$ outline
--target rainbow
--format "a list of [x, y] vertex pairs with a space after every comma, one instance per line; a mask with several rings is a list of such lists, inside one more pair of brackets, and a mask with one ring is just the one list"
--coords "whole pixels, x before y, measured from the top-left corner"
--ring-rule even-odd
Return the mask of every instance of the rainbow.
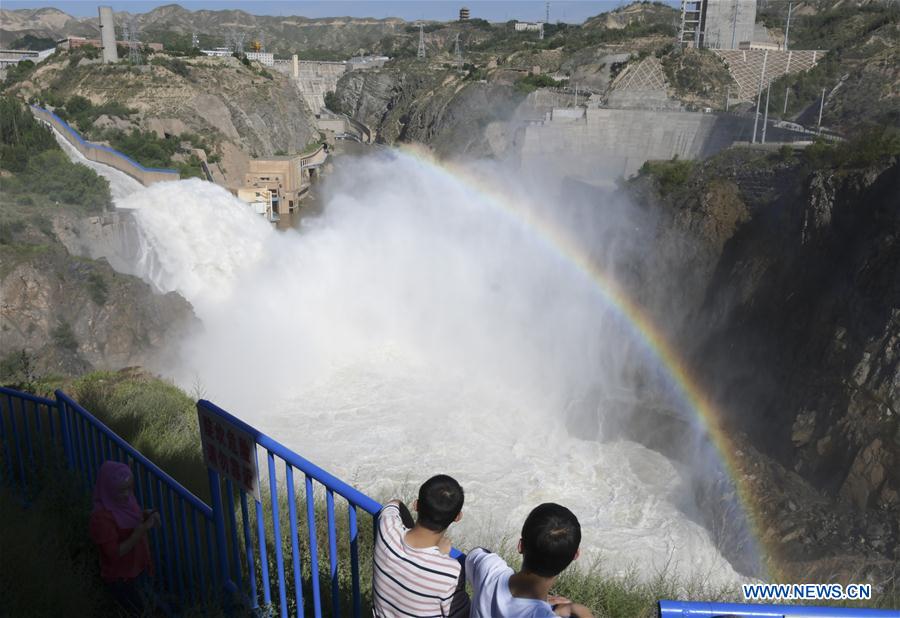
[[782, 580], [774, 558], [774, 552], [765, 550], [763, 517], [748, 483], [744, 480], [734, 446], [721, 423], [722, 416], [663, 333], [654, 324], [643, 309], [628, 296], [615, 281], [594, 264], [566, 233], [551, 221], [540, 218], [515, 206], [508, 196], [486, 185], [482, 179], [463, 167], [439, 160], [421, 146], [405, 145], [393, 151], [400, 157], [411, 160], [450, 180], [461, 182], [504, 213], [535, 232], [538, 239], [565, 262], [570, 264], [589, 280], [599, 297], [628, 328], [637, 341], [662, 369], [684, 405], [692, 411], [715, 450], [736, 491], [744, 515], [750, 527], [759, 563], [766, 571], [764, 578]]

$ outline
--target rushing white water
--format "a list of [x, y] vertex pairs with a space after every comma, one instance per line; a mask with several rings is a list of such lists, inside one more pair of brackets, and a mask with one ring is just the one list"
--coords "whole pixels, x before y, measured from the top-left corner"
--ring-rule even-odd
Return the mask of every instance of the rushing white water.
[[71, 160], [89, 167], [107, 179], [110, 185], [110, 191], [114, 201], [118, 202], [129, 195], [143, 189], [143, 185], [138, 181], [124, 173], [109, 166], [89, 160], [75, 148], [54, 128], [50, 126], [58, 143]]
[[564, 419], [574, 404], [591, 392], [602, 401], [622, 401], [621, 393], [633, 391], [625, 361], [632, 353], [632, 339], [598, 298], [587, 279], [538, 239], [536, 233], [497, 209], [480, 192], [407, 157], [354, 159], [329, 180], [325, 211], [303, 234], [276, 231], [222, 188], [197, 180], [163, 183], [117, 198], [117, 207], [132, 209], [142, 241], [136, 271], [162, 291], [177, 290], [192, 303], [203, 327], [181, 350], [183, 363], [171, 373], [186, 388], [201, 384], [204, 395], [254, 424], [303, 455], [377, 498], [410, 497], [420, 482], [438, 471], [456, 476], [467, 490], [465, 517], [451, 532], [459, 546], [514, 540], [527, 511], [540, 502], [555, 501], [571, 507], [583, 524], [585, 561], [599, 557], [610, 573], [633, 569], [647, 577], [664, 570], [721, 584], [739, 579], [689, 508], [688, 471], [657, 453], [630, 441], [603, 442], [572, 435]]

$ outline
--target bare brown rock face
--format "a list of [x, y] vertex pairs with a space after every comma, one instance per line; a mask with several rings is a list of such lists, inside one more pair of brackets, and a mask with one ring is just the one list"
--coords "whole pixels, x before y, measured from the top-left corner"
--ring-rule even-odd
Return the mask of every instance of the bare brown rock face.
[[[661, 316], [682, 315], [684, 322], [672, 335], [727, 418], [725, 424], [740, 445], [742, 463], [768, 527], [764, 535], [789, 573], [801, 576], [834, 568], [848, 577], [865, 571], [874, 581], [890, 572], [900, 558], [900, 213], [895, 197], [900, 194], [900, 162], [891, 159], [859, 169], [809, 169], [771, 154], [733, 151], [698, 165], [689, 182], [668, 197], [646, 192], [646, 178], [633, 183], [632, 195], [652, 209], [663, 203], [658, 239], [661, 254], [680, 248], [674, 239], [689, 238], [689, 253], [681, 256], [674, 279], [688, 290], [677, 297], [677, 307], [656, 308]], [[732, 189], [715, 195], [710, 191], [726, 177]], [[662, 262], [650, 260], [648, 270], [663, 268]]]
[[176, 293], [158, 294], [137, 278], [115, 272], [105, 260], [95, 261], [69, 255], [63, 245], [51, 238], [42, 238], [40, 244], [28, 242], [29, 238], [20, 236], [14, 250], [4, 254], [13, 258], [3, 265], [0, 281], [0, 337], [3, 357], [24, 352], [32, 359], [36, 375], [77, 375], [92, 369], [114, 369], [135, 365], [158, 367], [195, 320], [190, 305]]
[[219, 152], [222, 161], [216, 165], [230, 186], [240, 186], [250, 157], [265, 157], [280, 152], [300, 152], [319, 136], [314, 116], [304, 102], [291, 77], [273, 70], [262, 74], [260, 65], [248, 68], [235, 58], [199, 58], [182, 60], [184, 66], [164, 63], [145, 67], [146, 72], [135, 72], [125, 65], [70, 67], [65, 57], [41, 65], [29, 81], [15, 87], [16, 95], [27, 98], [51, 87], [58, 89], [64, 98], [76, 94], [89, 98], [94, 104], [117, 102], [137, 111], [126, 120], [103, 119], [99, 126], [125, 129], [138, 128], [156, 133], [160, 137], [193, 133], [201, 136]]

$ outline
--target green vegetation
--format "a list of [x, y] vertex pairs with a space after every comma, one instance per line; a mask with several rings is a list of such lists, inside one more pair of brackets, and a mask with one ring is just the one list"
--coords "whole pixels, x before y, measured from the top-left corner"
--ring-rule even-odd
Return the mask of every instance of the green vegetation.
[[685, 160], [680, 160], [676, 157], [669, 161], [648, 161], [643, 164], [639, 171], [639, 176], [649, 176], [655, 178], [659, 186], [660, 194], [666, 195], [672, 192], [686, 184], [690, 177], [695, 165], [693, 161]]
[[305, 49], [295, 52], [301, 60], [322, 61], [341, 61], [347, 59], [347, 54], [339, 50], [316, 47], [317, 48]]
[[41, 51], [56, 47], [56, 39], [45, 37], [39, 37], [31, 34], [28, 34], [15, 40], [8, 47], [9, 49], [22, 50]]
[[[900, 5], [873, 2], [859, 5], [824, 4], [808, 14], [793, 14], [790, 31], [790, 44], [793, 49], [829, 50], [811, 71], [782, 76], [772, 84], [772, 94], [782, 101], [785, 91], [789, 89], [787, 118], [798, 118], [807, 125], [816, 123], [823, 88], [826, 92], [827, 101], [824, 109], [823, 124], [851, 132], [866, 123], [900, 126], [900, 102], [893, 94], [898, 86], [896, 74], [888, 70], [900, 60]], [[760, 7], [759, 17], [767, 26], [783, 29], [786, 15], [784, 4], [771, 4]], [[782, 105], [775, 107], [781, 116]]]
[[830, 142], [818, 140], [803, 151], [802, 160], [813, 169], [827, 168], [848, 169], [858, 169], [875, 165], [892, 157], [900, 157], [900, 128], [893, 126], [868, 126], [851, 139], [843, 142]]
[[521, 92], [530, 93], [539, 88], [550, 87], [558, 87], [564, 83], [554, 79], [547, 75], [543, 74], [536, 75], [530, 74], [516, 81], [515, 88]]
[[99, 273], [91, 272], [88, 278], [87, 288], [90, 298], [99, 306], [104, 305], [108, 299], [109, 290], [105, 280]]
[[12, 85], [26, 80], [34, 71], [37, 65], [31, 60], [24, 60], [12, 66], [7, 69], [6, 79], [3, 83], [3, 88], [7, 88]]
[[175, 74], [188, 79], [191, 77], [190, 70], [190, 65], [183, 61], [177, 58], [172, 58], [165, 56], [155, 56], [150, 62], [151, 65], [164, 67]]
[[[3, 179], [3, 190], [0, 194], [0, 224], [11, 225], [32, 213], [47, 221], [47, 216], [38, 214], [44, 209], [54, 206], [72, 207], [81, 212], [95, 212], [112, 204], [107, 181], [88, 168], [71, 162], [61, 150], [51, 132], [33, 117], [21, 102], [10, 97], [0, 97], [0, 168], [14, 173]], [[22, 206], [28, 206], [28, 213], [22, 212]]]
[[55, 112], [66, 121], [72, 121], [77, 128], [83, 133], [90, 134], [94, 122], [102, 115], [126, 119], [136, 111], [117, 101], [111, 101], [95, 106], [87, 99], [78, 95], [74, 95], [68, 101], [63, 109]]
[[88, 374], [65, 387], [82, 405], [196, 495], [209, 502], [208, 483], [200, 453], [198, 423], [194, 400], [172, 384], [140, 372], [124, 370], [120, 372], [96, 372]]
[[331, 111], [338, 113], [342, 113], [341, 105], [339, 99], [334, 91], [329, 91], [325, 93], [324, 99], [325, 107]]
[[62, 321], [55, 327], [51, 333], [52, 339], [55, 346], [64, 350], [73, 352], [77, 350], [78, 346], [77, 340], [70, 324], [66, 321]]
[[664, 50], [660, 50], [661, 63], [667, 79], [680, 97], [701, 102], [712, 107], [722, 107], [729, 86], [736, 86], [724, 62], [714, 52], [704, 49], [681, 49], [671, 46]]
[[31, 113], [18, 101], [10, 97], [0, 97], [0, 168], [15, 172], [20, 172], [26, 169], [30, 159], [48, 150], [54, 150], [59, 148], [51, 132], [37, 121]]

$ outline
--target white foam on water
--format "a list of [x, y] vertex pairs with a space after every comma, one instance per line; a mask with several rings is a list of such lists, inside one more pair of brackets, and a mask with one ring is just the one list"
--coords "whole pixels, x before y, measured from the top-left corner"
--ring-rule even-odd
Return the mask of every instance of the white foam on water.
[[134, 210], [142, 241], [138, 272], [162, 291], [177, 290], [192, 303], [204, 327], [182, 349], [183, 364], [170, 372], [184, 387], [202, 383], [205, 396], [265, 431], [304, 456], [378, 498], [410, 496], [420, 482], [436, 472], [453, 474], [467, 491], [464, 520], [453, 531], [458, 545], [515, 538], [527, 512], [539, 502], [556, 501], [571, 507], [583, 524], [585, 560], [600, 555], [608, 572], [624, 572], [632, 568], [647, 578], [664, 569], [715, 583], [739, 581], [739, 577], [717, 551], [706, 530], [683, 511], [689, 473], [660, 454], [630, 441], [600, 442], [569, 434], [564, 418], [566, 409], [584, 393], [634, 390], [624, 362], [635, 346], [626, 328], [612, 316], [584, 276], [472, 188], [411, 159], [379, 156], [357, 159], [330, 178], [324, 213], [302, 233], [277, 231], [222, 188], [196, 180], [161, 183], [122, 198], [116, 204]]

